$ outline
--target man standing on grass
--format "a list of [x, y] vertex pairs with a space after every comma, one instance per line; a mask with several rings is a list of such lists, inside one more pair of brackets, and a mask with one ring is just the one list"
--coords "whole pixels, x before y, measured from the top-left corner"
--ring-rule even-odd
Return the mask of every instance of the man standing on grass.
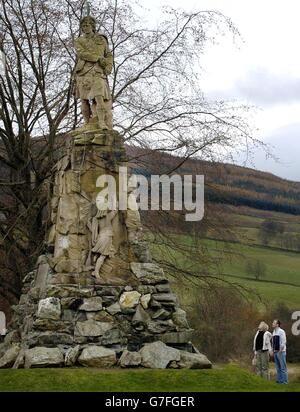
[[281, 322], [277, 319], [273, 321], [272, 326], [274, 330], [273, 333], [272, 344], [273, 346], [274, 358], [277, 374], [277, 383], [282, 384], [288, 384], [288, 375], [286, 361], [286, 335], [285, 331], [281, 327]]

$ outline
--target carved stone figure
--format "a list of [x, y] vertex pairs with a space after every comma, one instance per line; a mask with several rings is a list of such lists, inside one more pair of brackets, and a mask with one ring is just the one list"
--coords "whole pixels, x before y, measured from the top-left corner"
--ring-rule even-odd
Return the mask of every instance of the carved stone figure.
[[98, 125], [100, 129], [112, 129], [112, 101], [108, 83], [107, 76], [112, 72], [113, 57], [108, 45], [108, 40], [106, 36], [96, 32], [96, 20], [91, 16], [86, 16], [80, 21], [81, 36], [75, 40], [75, 47], [78, 60], [75, 69], [75, 77], [76, 85], [75, 94], [81, 101], [81, 108], [83, 117], [86, 125], [94, 119], [98, 119]]
[[89, 227], [91, 231], [92, 243], [92, 247], [91, 251], [96, 254], [101, 256], [96, 257], [95, 269], [93, 274], [96, 278], [100, 278], [99, 272], [107, 256], [108, 257], [113, 257], [116, 252], [113, 243], [113, 231], [112, 222], [115, 217], [118, 213], [118, 210], [97, 210], [96, 215], [92, 219], [92, 221]]

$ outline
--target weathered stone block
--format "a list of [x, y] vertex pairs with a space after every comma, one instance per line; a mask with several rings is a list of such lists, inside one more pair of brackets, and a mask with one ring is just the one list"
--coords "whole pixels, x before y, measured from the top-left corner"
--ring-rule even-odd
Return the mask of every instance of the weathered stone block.
[[154, 320], [159, 319], [163, 320], [167, 319], [171, 316], [171, 312], [165, 311], [167, 310], [160, 308], [162, 309], [158, 309], [152, 316], [152, 317]]
[[131, 309], [137, 306], [139, 302], [141, 295], [139, 292], [135, 291], [131, 291], [129, 292], [125, 292], [121, 295], [120, 299], [119, 303], [120, 302], [121, 309]]
[[123, 336], [120, 330], [121, 329], [115, 328], [109, 330], [104, 333], [101, 339], [101, 344], [105, 346], [110, 345], [118, 344], [124, 341]]
[[47, 289], [47, 296], [63, 298], [67, 298], [70, 297], [72, 298], [77, 297], [81, 298], [88, 297], [92, 297], [94, 292], [93, 288], [92, 287], [88, 288], [80, 288], [73, 286], [56, 286], [52, 285], [54, 286], [49, 286]]
[[157, 286], [149, 285], [140, 285], [137, 287], [137, 291], [143, 295], [156, 293], [157, 292], [156, 287]]
[[124, 288], [120, 286], [110, 286], [112, 287], [106, 286], [95, 286], [95, 289], [98, 296], [113, 296], [116, 298], [118, 298]]
[[146, 309], [149, 307], [149, 303], [151, 299], [151, 294], [147, 294], [142, 296], [141, 296], [140, 300], [141, 304], [145, 310]]
[[198, 353], [191, 353], [183, 351], [180, 351], [180, 360], [177, 365], [181, 368], [198, 369], [208, 369], [212, 368], [212, 364], [204, 354]]
[[78, 361], [81, 365], [89, 367], [104, 368], [110, 368], [116, 364], [116, 356], [115, 351], [110, 349], [99, 346], [91, 346], [84, 349], [78, 359]]
[[124, 350], [119, 360], [119, 362], [120, 366], [124, 368], [129, 367], [136, 367], [141, 365], [142, 358], [140, 353], [138, 352], [131, 352], [127, 350]]
[[64, 358], [62, 352], [58, 348], [37, 347], [30, 349], [25, 351], [25, 368], [38, 367], [61, 366], [64, 362]]
[[168, 343], [173, 344], [171, 343], [180, 344], [190, 342], [192, 339], [194, 331], [193, 329], [189, 329], [187, 330], [176, 332], [171, 332], [160, 335], [159, 338], [162, 342]]
[[158, 294], [153, 294], [152, 297], [155, 300], [159, 302], [164, 302], [162, 303], [168, 302], [172, 302], [177, 303], [177, 296], [175, 294], [171, 293], [156, 293]]
[[164, 274], [163, 269], [156, 264], [152, 263], [146, 263], [132, 262], [130, 266], [132, 271], [137, 278], [143, 283], [148, 284], [152, 284], [154, 285], [159, 283], [163, 283], [167, 282], [167, 280]]
[[147, 323], [147, 328], [150, 333], [157, 334], [162, 334], [170, 329], [170, 325], [164, 321], [151, 321]]
[[79, 336], [90, 337], [95, 337], [102, 336], [107, 330], [112, 329], [113, 325], [113, 323], [109, 322], [97, 322], [93, 320], [88, 320], [84, 322], [77, 322], [75, 328], [75, 335]]
[[60, 333], [49, 331], [41, 333], [42, 332], [33, 332], [29, 333], [26, 337], [26, 344], [31, 348], [35, 346], [46, 346], [53, 347], [59, 345], [72, 345], [73, 343], [73, 336], [67, 333]]
[[157, 369], [162, 369], [166, 368], [171, 361], [180, 361], [180, 351], [176, 349], [169, 347], [162, 342], [158, 341], [151, 343], [147, 344], [139, 351], [142, 359], [141, 363], [143, 367]]
[[62, 313], [62, 319], [63, 321], [69, 323], [67, 322], [73, 323], [76, 316], [76, 311], [75, 311], [68, 309], [64, 309]]
[[64, 333], [71, 333], [72, 331], [72, 323], [67, 321], [58, 320], [46, 319], [36, 319], [33, 323], [33, 329], [41, 331], [52, 331]]
[[85, 298], [82, 305], [79, 308], [79, 310], [90, 312], [103, 310], [102, 309], [102, 298], [97, 296], [98, 297]]
[[106, 310], [109, 314], [114, 315], [118, 313], [121, 313], [121, 307], [119, 303], [117, 301], [115, 304], [111, 305], [110, 306], [106, 308]]
[[185, 311], [179, 308], [178, 307], [174, 313], [173, 312], [172, 319], [173, 321], [178, 328], [187, 329], [189, 329], [189, 324], [188, 324]]
[[51, 298], [46, 298], [39, 301], [37, 315], [38, 318], [44, 319], [48, 319], [59, 320], [61, 315], [61, 308], [60, 301], [58, 298], [50, 297]]
[[114, 317], [105, 311], [103, 309], [102, 311], [96, 312], [88, 312], [87, 315], [87, 319], [101, 322], [112, 322], [114, 321]]
[[169, 283], [164, 283], [166, 284], [160, 284], [156, 285], [156, 288], [157, 292], [162, 293], [169, 293], [170, 291], [170, 287]]

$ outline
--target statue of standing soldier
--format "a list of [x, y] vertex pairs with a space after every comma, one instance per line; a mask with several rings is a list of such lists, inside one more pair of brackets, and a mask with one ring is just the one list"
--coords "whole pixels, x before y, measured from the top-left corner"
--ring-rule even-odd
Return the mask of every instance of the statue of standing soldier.
[[75, 40], [75, 47], [78, 60], [75, 69], [75, 79], [76, 83], [75, 96], [81, 100], [81, 108], [83, 117], [86, 125], [96, 118], [100, 129], [112, 130], [112, 100], [107, 78], [107, 76], [112, 72], [113, 58], [112, 54], [109, 48], [107, 36], [96, 32], [96, 19], [89, 15], [82, 18], [80, 25], [81, 34], [79, 38]]

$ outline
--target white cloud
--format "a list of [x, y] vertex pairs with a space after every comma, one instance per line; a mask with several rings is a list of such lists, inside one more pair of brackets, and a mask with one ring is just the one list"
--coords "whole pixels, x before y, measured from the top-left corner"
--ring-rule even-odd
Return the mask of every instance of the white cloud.
[[[299, 50], [300, 28], [299, 20], [300, 12], [300, 2], [296, 0], [185, 0], [152, 0], [151, 5], [141, 2], [152, 11], [148, 16], [153, 19], [159, 18], [161, 6], [167, 5], [191, 11], [216, 9], [232, 19], [234, 23], [240, 31], [243, 41], [238, 42], [238, 46], [232, 42], [232, 37], [228, 35], [222, 39], [218, 45], [207, 48], [202, 64], [204, 71], [202, 77], [202, 87], [205, 93], [216, 97], [238, 99], [257, 105], [261, 109], [253, 117], [254, 126], [261, 128], [257, 136], [276, 144], [275, 154], [280, 157], [289, 158], [291, 150], [299, 153], [300, 146], [298, 146], [294, 131], [288, 126], [295, 124], [299, 121], [300, 106], [300, 55]], [[280, 171], [281, 175], [285, 177], [292, 176], [300, 181], [300, 170], [296, 168], [291, 174], [284, 166]], [[289, 151], [284, 143], [279, 145], [281, 138], [284, 142], [289, 141]], [[289, 140], [289, 132], [294, 136]]]

